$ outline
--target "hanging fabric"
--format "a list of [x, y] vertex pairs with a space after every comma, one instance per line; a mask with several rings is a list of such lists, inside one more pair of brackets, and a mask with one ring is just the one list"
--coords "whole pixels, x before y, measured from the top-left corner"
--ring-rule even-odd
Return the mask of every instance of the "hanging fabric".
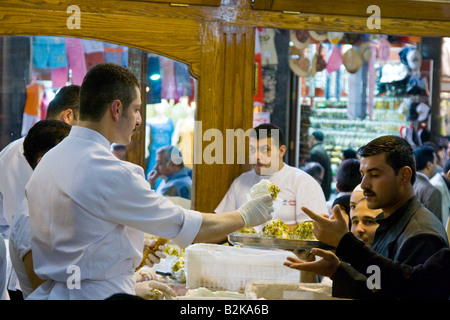
[[254, 95], [254, 106], [264, 106], [264, 87], [263, 83], [262, 64], [261, 48], [260, 44], [259, 33], [260, 33], [258, 27], [255, 32], [255, 62], [257, 65], [258, 70], [257, 71], [257, 85], [256, 92]]
[[26, 101], [24, 109], [22, 127], [21, 135], [26, 136], [30, 128], [36, 123], [41, 120], [41, 105], [44, 93], [44, 86], [37, 83], [37, 82], [33, 81], [33, 82], [29, 84], [26, 88]]

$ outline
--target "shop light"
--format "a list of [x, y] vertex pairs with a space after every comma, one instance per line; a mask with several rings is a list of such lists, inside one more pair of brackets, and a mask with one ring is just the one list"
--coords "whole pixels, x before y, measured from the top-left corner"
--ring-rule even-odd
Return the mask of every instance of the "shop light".
[[154, 74], [150, 76], [150, 79], [154, 81], [156, 81], [160, 79], [161, 78], [160, 74]]

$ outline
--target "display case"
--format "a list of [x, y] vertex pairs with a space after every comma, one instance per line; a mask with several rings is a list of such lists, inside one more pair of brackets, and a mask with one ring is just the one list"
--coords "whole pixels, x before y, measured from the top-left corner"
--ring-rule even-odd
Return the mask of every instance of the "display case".
[[375, 100], [375, 106], [372, 119], [367, 116], [363, 119], [358, 118], [354, 119], [350, 118], [347, 108], [346, 100], [337, 101], [320, 98], [315, 98], [311, 112], [310, 121], [311, 125], [309, 129], [310, 134], [315, 130], [321, 130], [325, 135], [325, 139], [329, 148], [337, 147], [341, 149], [350, 148], [357, 149], [371, 140], [382, 135], [400, 135], [400, 128], [406, 124], [406, 114], [400, 107], [403, 103], [407, 103], [407, 98], [397, 97], [377, 97]]

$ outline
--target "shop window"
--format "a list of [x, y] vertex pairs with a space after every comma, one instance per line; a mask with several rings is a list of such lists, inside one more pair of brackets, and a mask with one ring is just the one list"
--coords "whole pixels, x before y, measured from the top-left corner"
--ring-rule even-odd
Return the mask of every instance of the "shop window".
[[[170, 145], [177, 147], [181, 153], [185, 169], [191, 178], [194, 160], [193, 157], [194, 129], [196, 101], [196, 80], [189, 73], [188, 67], [184, 64], [164, 57], [153, 54], [148, 54], [147, 101], [146, 138], [145, 144], [146, 172], [147, 176], [154, 169], [157, 162], [156, 157], [158, 149], [165, 146]], [[158, 178], [155, 182], [155, 188], [158, 188], [163, 178]]]
[[145, 117], [141, 128], [146, 133], [127, 146], [112, 144], [111, 149], [118, 158], [141, 164], [147, 174], [154, 168], [157, 147], [168, 145], [176, 146], [181, 150], [188, 174], [192, 177], [193, 161], [193, 131], [196, 101], [196, 81], [190, 74], [187, 66], [179, 62], [157, 55], [121, 45], [100, 41], [83, 39], [47, 36], [25, 36], [21, 37], [0, 37], [0, 84], [0, 132], [1, 150], [11, 142], [25, 136], [30, 128], [37, 122], [46, 118], [48, 106], [61, 87], [69, 85], [81, 85], [86, 72], [98, 63], [107, 62], [118, 64], [133, 71], [140, 82], [144, 107], [140, 113]]
[[258, 78], [260, 90], [254, 95], [254, 125], [264, 122], [271, 122], [282, 128], [289, 141], [286, 163], [301, 168], [307, 161], [310, 146], [308, 140], [314, 130], [322, 131], [325, 136], [325, 144], [331, 159], [333, 173], [342, 160], [343, 151], [350, 148], [354, 151], [371, 140], [383, 135], [391, 135], [402, 136], [410, 142], [413, 148], [430, 140], [430, 128], [433, 82], [433, 59], [423, 54], [424, 43], [421, 37], [364, 34], [305, 30], [260, 29], [256, 31], [256, 51], [255, 61], [260, 69]]

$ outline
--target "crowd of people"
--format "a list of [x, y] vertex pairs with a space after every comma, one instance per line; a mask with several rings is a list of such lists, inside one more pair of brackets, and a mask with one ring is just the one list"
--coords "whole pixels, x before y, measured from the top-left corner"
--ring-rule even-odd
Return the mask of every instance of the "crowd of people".
[[[235, 179], [213, 213], [203, 213], [174, 204], [169, 198], [176, 197], [190, 200], [192, 187], [191, 170], [185, 166], [180, 149], [169, 145], [158, 149], [155, 155], [156, 164], [146, 177], [142, 167], [126, 161], [126, 146], [142, 121], [140, 110], [142, 104], [138, 81], [130, 70], [116, 65], [107, 63], [97, 65], [88, 72], [81, 86], [63, 87], [50, 104], [46, 119], [35, 124], [26, 136], [8, 145], [0, 154], [0, 193], [3, 222], [1, 232], [6, 241], [0, 241], [0, 296], [4, 299], [19, 287], [22, 297], [31, 300], [54, 299], [108, 299], [117, 294], [134, 295], [150, 295], [163, 285], [153, 281], [142, 281], [136, 286], [136, 270], [142, 261], [144, 248], [156, 245], [143, 239], [146, 233], [170, 239], [182, 248], [194, 242], [222, 243], [228, 234], [244, 227], [254, 227], [272, 219], [273, 205], [270, 195], [249, 200], [250, 188], [263, 179], [268, 179], [281, 189], [278, 196], [283, 202], [276, 216], [289, 226], [313, 219], [315, 238], [337, 249], [335, 253], [319, 249], [310, 251], [319, 258], [307, 261], [291, 257], [284, 264], [288, 267], [332, 278], [333, 296], [356, 299], [448, 299], [450, 295], [450, 251], [448, 242], [450, 193], [450, 155], [442, 157], [433, 146], [424, 146], [413, 149], [405, 139], [395, 136], [383, 136], [371, 141], [356, 152], [346, 150], [335, 176], [338, 194], [331, 199], [332, 170], [323, 135], [319, 130], [311, 134], [309, 155], [306, 165], [300, 169], [284, 163], [286, 144], [283, 132], [274, 124], [262, 124], [253, 129], [249, 139], [249, 158], [252, 168]], [[373, 289], [367, 286], [367, 268], [376, 264], [381, 270], [381, 287]], [[160, 246], [156, 254], [143, 258], [150, 268], [163, 257], [164, 246]], [[5, 262], [8, 253], [19, 286], [6, 288], [7, 283], [12, 283], [12, 273], [7, 272]], [[68, 285], [68, 267], [77, 267], [76, 291]], [[164, 179], [154, 191], [156, 178]]]
[[[306, 208], [302, 208], [307, 215], [314, 220], [314, 233], [317, 239], [336, 248], [335, 253], [313, 248], [312, 253], [322, 258], [311, 261], [289, 258], [285, 265], [302, 271], [312, 272], [332, 279], [334, 297], [360, 299], [450, 299], [450, 252], [448, 240], [448, 202], [441, 201], [446, 196], [448, 201], [450, 160], [448, 158], [437, 174], [438, 160], [434, 149], [426, 146], [413, 149], [405, 139], [394, 136], [384, 136], [373, 140], [358, 150], [360, 164], [361, 182], [351, 193], [349, 213], [342, 204], [334, 206], [328, 217], [321, 212], [315, 212]], [[369, 266], [376, 266], [380, 270], [378, 287], [368, 286]], [[429, 182], [430, 178], [438, 180], [443, 179], [447, 189], [437, 189]], [[423, 189], [417, 182], [421, 178], [429, 184]], [[432, 204], [429, 200], [431, 196], [435, 197]]]

